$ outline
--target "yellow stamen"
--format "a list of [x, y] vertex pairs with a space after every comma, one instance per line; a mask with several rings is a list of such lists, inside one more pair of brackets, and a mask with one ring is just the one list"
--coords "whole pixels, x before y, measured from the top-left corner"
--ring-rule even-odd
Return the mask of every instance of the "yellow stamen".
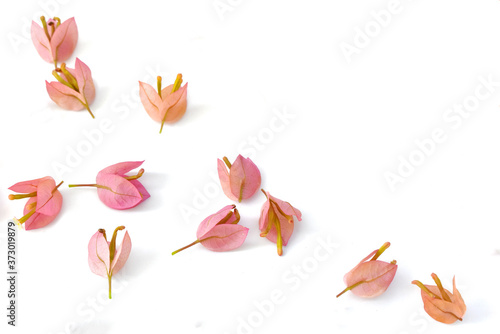
[[375, 261], [386, 249], [390, 247], [390, 242], [385, 242], [380, 248], [377, 252], [372, 258], [370, 261]]
[[23, 199], [24, 198], [30, 197], [34, 197], [38, 194], [37, 193], [36, 191], [31, 193], [25, 194], [11, 194], [8, 196], [9, 200]]
[[130, 176], [125, 177], [125, 179], [130, 180], [135, 180], [139, 178], [143, 175], [144, 171], [144, 170], [145, 169], [141, 168], [136, 175]]
[[433, 298], [442, 299], [433, 293], [424, 285], [419, 281], [417, 280], [415, 280], [410, 283], [417, 285], [420, 288], [431, 297]]
[[447, 294], [441, 283], [440, 279], [438, 277], [435, 273], [432, 273], [431, 276], [435, 282], [442, 296], [445, 301], [451, 302], [451, 300]]
[[176, 92], [180, 87], [183, 81], [182, 78], [182, 74], [178, 74], [175, 81], [173, 86], [172, 89], [172, 93]]
[[44, 16], [41, 16], [40, 19], [42, 23], [44, 31], [49, 41], [51, 40], [51, 38], [49, 34], [46, 20]]
[[161, 76], [157, 76], [157, 88], [160, 99], [161, 97], [161, 90], [162, 82], [162, 78]]

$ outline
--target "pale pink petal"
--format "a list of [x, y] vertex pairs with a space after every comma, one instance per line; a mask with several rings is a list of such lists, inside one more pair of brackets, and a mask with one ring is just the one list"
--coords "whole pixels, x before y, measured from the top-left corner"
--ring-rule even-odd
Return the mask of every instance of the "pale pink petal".
[[[290, 224], [287, 219], [278, 212], [274, 204], [271, 204], [271, 207], [274, 207], [274, 211], [277, 216], [279, 220], [283, 245], [286, 246], [293, 232], [294, 226], [294, 224]], [[277, 230], [275, 225], [273, 224], [271, 229], [267, 235], [267, 239], [275, 243], [277, 242]]]
[[229, 174], [231, 191], [233, 195], [237, 197], [239, 201], [250, 198], [260, 187], [261, 183], [261, 175], [259, 170], [255, 164], [248, 158], [243, 158], [240, 154], [238, 156], [232, 165]]
[[[56, 214], [52, 215], [45, 215], [35, 212], [24, 224], [25, 231], [26, 230], [31, 230], [40, 228], [44, 227], [53, 221], [56, 217], [58, 212]], [[29, 205], [35, 202], [36, 202], [36, 197], [33, 197], [29, 199], [24, 208], [23, 213], [25, 216], [29, 211], [30, 213]]]
[[37, 187], [37, 209], [36, 207], [37, 212], [43, 214], [48, 215], [52, 215], [52, 211], [48, 208], [43, 211], [43, 207], [52, 199], [52, 193], [56, 185], [54, 179], [51, 177], [39, 183]]
[[229, 176], [228, 170], [226, 165], [222, 160], [218, 159], [218, 173], [222, 188], [225, 195], [232, 200], [237, 201], [238, 199], [237, 197], [232, 194], [230, 185]]
[[58, 62], [62, 62], [69, 58], [73, 52], [76, 46], [78, 38], [78, 31], [74, 17], [73, 17], [61, 23], [55, 30], [54, 34], [52, 35], [50, 43], [52, 51], [52, 55], [53, 59], [57, 59]]
[[[439, 299], [431, 297], [426, 293], [422, 290], [421, 294], [424, 304], [424, 309], [427, 313], [430, 316], [437, 321], [447, 324], [451, 324], [457, 321], [459, 317], [461, 318], [464, 313], [458, 305]], [[445, 290], [450, 297], [451, 293], [447, 290]], [[437, 288], [430, 291], [434, 293]], [[441, 295], [438, 290], [438, 296], [442, 296]]]
[[[141, 161], [130, 161], [114, 164], [103, 169], [98, 173], [98, 179], [101, 175], [108, 174], [115, 174], [121, 176], [123, 176], [128, 172], [141, 166], [144, 161], [145, 160]], [[98, 182], [99, 184], [99, 180], [97, 180]]]
[[109, 245], [102, 233], [98, 231], [92, 237], [89, 242], [88, 247], [88, 260], [89, 266], [92, 272], [100, 276], [107, 277], [110, 266], [110, 263]]
[[[167, 114], [165, 121], [165, 123], [169, 123], [169, 124], [177, 122], [185, 114], [187, 107], [187, 92], [188, 82], [185, 85], [179, 88], [176, 92], [172, 93], [171, 92], [173, 84], [166, 87], [162, 90], [162, 95], [163, 105], [164, 109], [162, 111], [166, 110]], [[163, 111], [160, 123], [165, 115]]]
[[218, 225], [212, 228], [209, 232], [204, 235], [203, 239], [199, 239], [202, 245], [210, 250], [219, 252], [232, 250], [240, 247], [246, 238], [248, 233], [248, 228], [235, 224], [221, 224], [223, 225]]
[[8, 188], [8, 189], [18, 193], [31, 193], [37, 191], [37, 187], [39, 183], [48, 179], [51, 179], [51, 177], [46, 177], [42, 178], [19, 182]]
[[198, 239], [200, 240], [204, 238], [205, 238], [206, 234], [211, 230], [230, 212], [236, 207], [233, 205], [228, 205], [223, 208], [216, 213], [209, 216], [202, 221], [199, 226], [196, 234]]
[[261, 209], [261, 212], [259, 222], [259, 228], [261, 231], [264, 230], [269, 222], [269, 220], [268, 216], [270, 207], [270, 202], [268, 198], [265, 203], [263, 205]]
[[140, 90], [139, 91], [140, 98], [143, 105], [149, 116], [154, 120], [161, 123], [164, 113], [162, 105], [162, 101], [156, 90], [150, 85], [146, 83], [139, 81]]
[[50, 43], [47, 37], [43, 28], [32, 20], [31, 31], [31, 35], [32, 41], [38, 53], [42, 59], [53, 64], [54, 60], [52, 54]]
[[81, 110], [85, 108], [82, 102], [84, 99], [82, 95], [74, 90], [63, 84], [59, 82], [50, 82], [50, 83], [46, 81], [46, 88], [50, 98], [59, 106], [64, 109], [69, 110]]
[[95, 88], [89, 67], [78, 58], [76, 58], [74, 71], [70, 71], [71, 74], [74, 75], [77, 81], [79, 90], [86, 100], [87, 104], [90, 105], [94, 101], [95, 97]]
[[397, 269], [397, 265], [381, 261], [369, 261], [362, 263], [355, 267], [356, 270], [352, 270], [344, 276], [344, 281], [348, 287], [360, 282], [365, 282], [350, 290], [356, 295], [369, 298], [378, 296], [386, 291], [394, 278]]
[[277, 203], [281, 210], [286, 214], [290, 216], [296, 216], [299, 222], [300, 221], [301, 221], [301, 211], [295, 208], [289, 203], [281, 200], [273, 196], [271, 196], [267, 191], [267, 194], [273, 201]]
[[116, 250], [116, 252], [111, 266], [111, 270], [112, 274], [115, 274], [119, 272], [122, 267], [123, 267], [127, 260], [131, 251], [131, 246], [132, 246], [130, 237], [128, 233], [128, 231], [126, 231], [123, 239], [121, 244], [120, 245]]
[[107, 174], [98, 179], [98, 184], [107, 188], [100, 188], [97, 189], [98, 195], [101, 201], [106, 205], [111, 208], [120, 210], [132, 208], [142, 201], [142, 196], [133, 184], [129, 181], [118, 175]]

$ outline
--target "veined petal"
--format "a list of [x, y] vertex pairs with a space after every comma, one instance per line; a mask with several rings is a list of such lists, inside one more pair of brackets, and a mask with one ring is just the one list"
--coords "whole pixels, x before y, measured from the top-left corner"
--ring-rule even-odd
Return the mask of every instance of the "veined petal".
[[351, 286], [362, 281], [363, 283], [351, 289], [352, 293], [361, 297], [367, 297], [369, 298], [378, 296], [386, 291], [394, 278], [398, 265], [381, 261], [368, 261], [359, 264], [344, 276], [344, 281], [347, 286]]
[[63, 22], [56, 28], [54, 33], [51, 38], [50, 42], [52, 54], [53, 59], [57, 59], [57, 61], [62, 62], [66, 60], [70, 57], [74, 50], [76, 46], [78, 38], [78, 31], [74, 17], [73, 17]]
[[47, 37], [43, 28], [32, 20], [31, 31], [31, 35], [32, 41], [38, 53], [42, 59], [48, 62], [53, 63], [54, 61], [51, 48], [50, 43]]
[[128, 231], [126, 231], [123, 239], [121, 244], [120, 245], [117, 249], [112, 263], [111, 266], [111, 270], [112, 274], [116, 274], [123, 267], [127, 260], [131, 251], [131, 246], [132, 246], [130, 237], [128, 233]]
[[64, 109], [77, 111], [78, 110], [82, 110], [84, 107], [83, 103], [84, 99], [82, 95], [74, 90], [63, 84], [59, 82], [50, 82], [50, 83], [46, 81], [46, 88], [50, 98], [59, 106]]
[[100, 276], [107, 277], [109, 272], [110, 264], [109, 244], [108, 243], [101, 232], [97, 231], [91, 238], [88, 245], [88, 260], [89, 266], [92, 272]]
[[159, 95], [157, 91], [150, 85], [146, 83], [139, 81], [139, 93], [142, 104], [145, 109], [150, 117], [157, 122], [161, 122], [164, 114], [164, 112], [162, 104], [162, 100]]
[[142, 197], [140, 193], [132, 183], [120, 176], [111, 174], [106, 174], [97, 178], [97, 184], [106, 187], [106, 189], [100, 188], [97, 189], [98, 195], [102, 202], [111, 208], [120, 210], [132, 208], [142, 201]]
[[246, 238], [248, 233], [248, 228], [235, 224], [221, 224], [214, 227], [203, 236], [203, 239], [199, 239], [202, 245], [210, 250], [219, 252], [232, 250], [240, 247]]
[[[35, 212], [24, 224], [25, 230], [31, 230], [40, 228], [44, 227], [53, 221], [56, 217], [59, 212], [58, 212], [53, 215], [46, 215]], [[31, 204], [35, 202], [36, 201], [36, 197], [31, 197], [27, 202], [24, 208], [23, 213], [25, 215], [31, 211], [29, 208]]]
[[[232, 211], [235, 207], [234, 205], [228, 205], [223, 208], [216, 213], [209, 216], [202, 221], [199, 226], [196, 234], [198, 239], [200, 240], [206, 237], [206, 234], [216, 226], [226, 215]], [[225, 225], [227, 224], [222, 224]]]
[[238, 156], [232, 165], [229, 175], [230, 181], [230, 185], [232, 194], [238, 198], [238, 200], [250, 198], [260, 187], [261, 183], [261, 175], [259, 170], [255, 164], [248, 158], [245, 158], [240, 155]]
[[226, 196], [232, 200], [236, 201], [239, 199], [231, 192], [231, 188], [229, 179], [229, 175], [226, 164], [222, 161], [223, 160], [218, 159], [218, 167], [217, 165], [218, 173], [219, 177], [223, 191]]
[[[144, 161], [145, 160], [141, 161], [132, 161], [122, 162], [115, 164], [114, 164], [103, 169], [99, 172], [97, 178], [99, 178], [101, 174], [102, 175], [109, 174], [113, 174], [121, 176], [123, 176], [128, 172], [141, 166]], [[97, 180], [98, 182], [99, 184], [99, 180]]]
[[42, 178], [31, 180], [19, 182], [8, 188], [8, 189], [18, 193], [31, 193], [37, 191], [37, 187], [39, 183], [52, 178], [48, 176]]
[[[187, 92], [188, 82], [185, 85], [179, 88], [176, 92], [172, 93], [171, 92], [173, 84], [166, 87], [162, 90], [162, 112], [163, 110], [168, 113], [164, 122], [169, 124], [177, 122], [185, 114], [187, 107]], [[164, 111], [163, 113], [160, 122], [165, 115]]]
[[75, 65], [75, 69], [69, 72], [74, 75], [77, 81], [80, 93], [83, 95], [89, 105], [94, 101], [95, 97], [95, 88], [91, 74], [90, 68], [78, 58], [76, 58]]

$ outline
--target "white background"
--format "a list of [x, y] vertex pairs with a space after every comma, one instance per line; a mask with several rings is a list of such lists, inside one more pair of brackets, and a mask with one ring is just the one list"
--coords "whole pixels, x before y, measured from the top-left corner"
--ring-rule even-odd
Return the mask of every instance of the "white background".
[[[489, 333], [498, 331], [500, 245], [498, 204], [500, 197], [499, 120], [500, 86], [464, 119], [444, 120], [449, 108], [472, 100], [481, 77], [500, 82], [499, 2], [491, 0], [469, 1], [401, 0], [397, 12], [381, 29], [371, 13], [387, 9], [391, 1], [220, 1], [231, 9], [218, 13], [212, 1], [121, 1], [31, 0], [2, 2], [1, 29], [0, 206], [2, 253], [6, 254], [5, 237], [7, 220], [21, 215], [25, 200], [7, 201], [8, 187], [17, 182], [50, 175], [63, 183], [64, 205], [58, 218], [44, 229], [19, 232], [18, 328], [9, 332], [30, 333], [284, 333], [288, 332], [343, 333], [381, 332], [395, 334], [436, 333]], [[230, 203], [211, 176], [216, 170], [216, 159], [227, 155], [231, 161], [240, 153], [251, 157], [262, 172], [262, 188], [302, 210], [303, 216], [281, 258], [276, 255], [276, 245], [259, 236], [257, 221], [264, 197], [261, 193], [239, 205], [241, 224], [250, 228], [247, 240], [239, 250], [215, 254], [198, 245], [171, 257], [170, 252], [195, 240], [196, 228], [202, 219]], [[30, 20], [43, 14], [64, 19], [75, 16], [79, 32], [78, 46], [67, 64], [73, 68], [76, 55], [91, 68], [98, 96], [91, 106], [95, 120], [86, 113], [60, 110], [47, 96], [44, 80], [51, 80], [52, 67], [38, 56], [29, 38]], [[145, 160], [142, 180], [152, 197], [134, 209], [119, 212], [104, 206], [92, 188], [67, 189], [69, 183], [93, 183], [98, 170], [119, 161]], [[107, 279], [91, 274], [87, 262], [87, 242], [99, 227], [110, 232], [121, 223], [127, 227], [134, 247], [124, 270], [114, 278], [115, 289], [112, 302], [106, 301]], [[158, 135], [160, 125], [151, 120], [138, 101], [138, 79], [155, 85], [155, 75], [162, 75], [167, 85], [181, 72], [189, 83], [187, 115]], [[393, 243], [380, 260], [398, 260], [399, 268], [391, 287], [379, 298], [365, 300], [348, 293], [336, 300], [335, 295], [344, 289], [343, 274], [386, 241]], [[454, 274], [468, 309], [463, 322], [450, 325], [439, 324], [424, 313], [419, 289], [409, 283], [416, 278], [429, 285], [434, 271], [449, 290]], [[428, 140], [435, 129], [442, 129], [446, 138], [391, 190], [385, 173], [398, 173], [401, 159], [418, 158], [416, 141]], [[354, 45], [356, 38], [359, 48], [348, 60], [340, 46]], [[1, 306], [7, 303], [5, 279], [1, 279]], [[359, 30], [372, 29], [369, 41], [360, 41]], [[86, 145], [85, 157], [76, 158], [69, 153]], [[99, 131], [102, 120], [112, 123], [108, 134]], [[290, 114], [286, 124], [275, 119], [277, 112]], [[269, 306], [271, 295], [278, 294], [282, 303]], [[86, 133], [94, 133], [95, 144], [89, 144]], [[1, 326], [7, 328], [4, 305]], [[331, 243], [330, 254], [320, 245]], [[264, 312], [256, 305], [268, 305]]]

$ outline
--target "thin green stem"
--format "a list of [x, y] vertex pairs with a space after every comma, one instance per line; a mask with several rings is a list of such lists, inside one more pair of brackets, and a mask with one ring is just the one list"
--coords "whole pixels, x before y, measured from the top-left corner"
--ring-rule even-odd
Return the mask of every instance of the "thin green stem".
[[179, 252], [192, 246], [200, 242], [200, 240], [196, 240], [196, 241], [192, 243], [177, 250], [173, 252], [172, 251], [172, 255], [174, 255]]

